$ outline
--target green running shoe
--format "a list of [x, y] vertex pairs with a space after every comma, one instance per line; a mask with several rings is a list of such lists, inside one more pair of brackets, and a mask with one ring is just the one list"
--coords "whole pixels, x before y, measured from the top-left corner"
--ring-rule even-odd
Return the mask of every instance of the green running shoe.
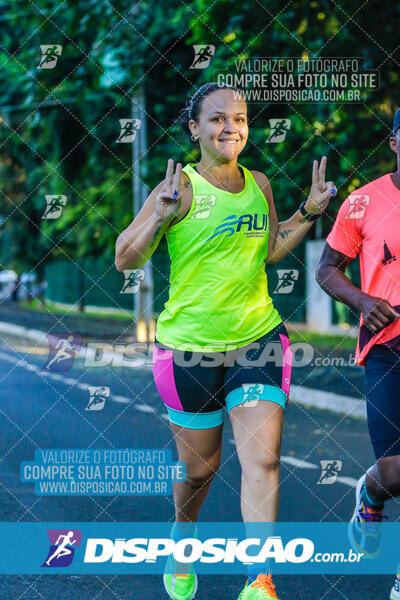
[[248, 579], [244, 588], [240, 594], [238, 600], [279, 600], [276, 594], [275, 590], [275, 586], [272, 581], [272, 576], [270, 575], [260, 573], [257, 578], [252, 584], [248, 585]]
[[171, 571], [181, 570], [174, 566], [170, 568], [173, 563], [169, 560], [163, 576], [164, 586], [169, 596], [173, 600], [193, 600], [197, 591], [198, 583], [197, 575], [194, 571], [193, 564], [185, 565], [188, 571], [187, 573], [174, 573]]

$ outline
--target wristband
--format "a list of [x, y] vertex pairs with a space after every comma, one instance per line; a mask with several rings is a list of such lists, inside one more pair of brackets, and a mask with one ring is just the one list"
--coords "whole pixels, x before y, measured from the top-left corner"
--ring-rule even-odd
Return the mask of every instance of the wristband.
[[306, 201], [303, 201], [300, 206], [299, 209], [301, 213], [306, 219], [307, 221], [312, 222], [317, 220], [322, 214], [323, 213], [312, 214], [314, 213], [308, 213], [305, 208]]

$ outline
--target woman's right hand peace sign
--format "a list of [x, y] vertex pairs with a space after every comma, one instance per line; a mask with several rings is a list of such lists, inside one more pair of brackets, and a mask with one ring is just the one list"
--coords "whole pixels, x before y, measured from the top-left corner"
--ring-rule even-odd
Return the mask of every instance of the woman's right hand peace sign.
[[174, 161], [169, 158], [166, 173], [165, 180], [156, 198], [155, 211], [158, 217], [163, 221], [167, 221], [178, 213], [181, 205], [181, 196], [179, 192], [180, 178], [181, 180], [182, 164], [177, 162], [175, 174], [174, 173]]

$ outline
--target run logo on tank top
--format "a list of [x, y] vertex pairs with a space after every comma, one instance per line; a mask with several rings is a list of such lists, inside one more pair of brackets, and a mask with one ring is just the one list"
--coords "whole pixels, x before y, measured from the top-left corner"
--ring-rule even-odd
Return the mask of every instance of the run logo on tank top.
[[252, 214], [245, 214], [238, 217], [236, 214], [230, 215], [223, 219], [222, 223], [215, 228], [214, 233], [206, 240], [207, 241], [218, 235], [231, 236], [235, 234], [240, 233], [248, 237], [264, 237], [267, 230], [268, 222], [268, 214], [266, 213], [261, 214], [257, 213]]

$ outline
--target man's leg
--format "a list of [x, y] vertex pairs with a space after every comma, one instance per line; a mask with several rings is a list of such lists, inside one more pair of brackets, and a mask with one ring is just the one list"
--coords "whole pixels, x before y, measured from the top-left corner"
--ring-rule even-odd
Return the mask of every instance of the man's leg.
[[390, 456], [378, 459], [377, 463], [370, 468], [367, 472], [366, 479], [366, 489], [369, 496], [381, 503], [385, 502], [386, 500], [400, 496], [400, 455]]

